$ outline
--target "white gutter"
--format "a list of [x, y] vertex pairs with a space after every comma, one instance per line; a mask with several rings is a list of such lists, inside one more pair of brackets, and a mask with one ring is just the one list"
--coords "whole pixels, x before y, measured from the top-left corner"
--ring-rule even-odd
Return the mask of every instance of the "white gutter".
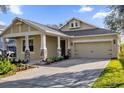
[[99, 36], [103, 36], [114, 35], [118, 35], [118, 33], [113, 33], [109, 34], [101, 34], [95, 35], [91, 35], [79, 36], [71, 36], [71, 38], [75, 38], [86, 37]]

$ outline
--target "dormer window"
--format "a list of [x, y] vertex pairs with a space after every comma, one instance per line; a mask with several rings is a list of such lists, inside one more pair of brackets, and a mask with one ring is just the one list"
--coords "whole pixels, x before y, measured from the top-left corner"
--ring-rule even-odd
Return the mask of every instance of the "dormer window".
[[78, 21], [72, 21], [74, 22], [70, 22], [70, 28], [79, 28], [80, 26], [80, 22]]
[[73, 28], [74, 27], [74, 23], [71, 23], [71, 27]]
[[76, 22], [75, 21], [75, 26], [78, 27], [78, 23]]

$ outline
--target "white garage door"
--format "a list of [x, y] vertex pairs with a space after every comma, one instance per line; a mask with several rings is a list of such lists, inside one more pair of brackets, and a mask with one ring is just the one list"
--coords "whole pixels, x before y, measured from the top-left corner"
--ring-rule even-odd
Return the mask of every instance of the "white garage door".
[[75, 43], [74, 48], [74, 56], [76, 57], [91, 58], [111, 58], [112, 54], [112, 46], [111, 42], [91, 42], [87, 43]]

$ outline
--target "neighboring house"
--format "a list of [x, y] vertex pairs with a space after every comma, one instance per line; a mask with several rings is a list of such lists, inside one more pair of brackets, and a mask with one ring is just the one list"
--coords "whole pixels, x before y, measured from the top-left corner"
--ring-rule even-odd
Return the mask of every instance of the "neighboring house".
[[[1, 25], [0, 26], [0, 35], [5, 28], [5, 26]], [[2, 50], [2, 42], [0, 37], [0, 50]]]
[[5, 28], [5, 26], [1, 25], [0, 26], [0, 34]]
[[11, 51], [16, 52], [16, 43], [14, 39], [9, 39], [9, 41], [7, 43], [7, 50]]
[[11, 38], [15, 39], [16, 43], [16, 49], [17, 59], [23, 59], [40, 60], [41, 58], [45, 60], [47, 58], [53, 56], [61, 56], [68, 55], [73, 58], [116, 58], [118, 57], [119, 49], [119, 41], [120, 37], [118, 33], [114, 32], [101, 28], [95, 26], [88, 23], [82, 21], [76, 18], [73, 18], [68, 21], [58, 29], [57, 27], [55, 28], [28, 20], [20, 18], [15, 18], [10, 25], [6, 28], [2, 34], [2, 36], [5, 40], [7, 38]]
[[[8, 39], [7, 41], [6, 39], [7, 49], [9, 51], [11, 51], [16, 52], [15, 41], [14, 39]], [[2, 52], [3, 48], [3, 42], [1, 36], [0, 38], [0, 49]], [[6, 27], [7, 26], [0, 25], [0, 34], [3, 32]], [[1, 54], [1, 53], [0, 52], [0, 54]]]

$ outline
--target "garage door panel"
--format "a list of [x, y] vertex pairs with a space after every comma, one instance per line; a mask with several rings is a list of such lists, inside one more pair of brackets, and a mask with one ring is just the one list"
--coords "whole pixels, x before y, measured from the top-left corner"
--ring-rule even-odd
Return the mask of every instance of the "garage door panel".
[[92, 58], [111, 58], [112, 54], [112, 51], [111, 42], [92, 42], [88, 43], [76, 43], [74, 47], [74, 56], [77, 57]]

